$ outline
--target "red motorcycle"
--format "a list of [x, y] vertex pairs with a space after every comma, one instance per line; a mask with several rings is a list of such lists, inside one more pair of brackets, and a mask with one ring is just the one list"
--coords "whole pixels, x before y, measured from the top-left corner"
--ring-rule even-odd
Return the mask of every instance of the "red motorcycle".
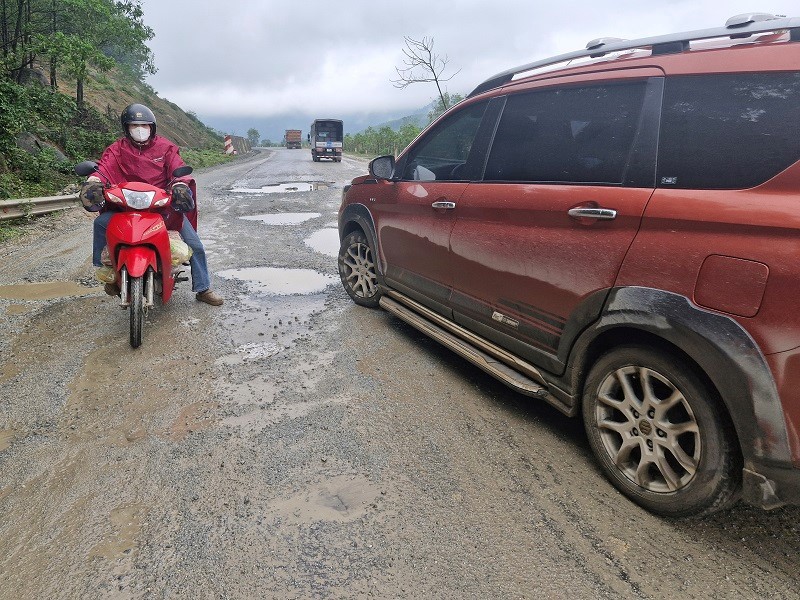
[[[107, 245], [119, 288], [122, 308], [129, 308], [130, 318], [130, 343], [133, 348], [140, 347], [143, 321], [146, 310], [155, 306], [155, 296], [160, 295], [162, 305], [170, 300], [176, 281], [185, 281], [189, 278], [181, 276], [182, 270], [173, 270], [172, 253], [166, 224], [161, 213], [171, 205], [171, 195], [163, 189], [141, 182], [124, 182], [114, 186], [106, 179], [104, 193], [105, 201], [117, 209], [109, 221], [106, 233]], [[85, 177], [95, 173], [105, 178], [95, 162], [87, 161], [75, 166], [75, 173]], [[173, 178], [184, 177], [193, 171], [192, 167], [182, 165], [172, 173]]]

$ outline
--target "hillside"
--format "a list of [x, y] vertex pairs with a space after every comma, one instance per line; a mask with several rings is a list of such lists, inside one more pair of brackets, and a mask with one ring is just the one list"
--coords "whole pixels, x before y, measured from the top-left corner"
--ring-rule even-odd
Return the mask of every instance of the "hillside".
[[47, 76], [36, 66], [25, 70], [23, 84], [0, 78], [0, 198], [18, 198], [55, 195], [79, 180], [72, 170], [74, 164], [83, 160], [99, 158], [104, 148], [122, 134], [119, 116], [126, 105], [137, 102], [149, 105], [157, 116], [158, 133], [181, 145], [183, 156], [195, 166], [202, 166], [226, 160], [222, 135], [202, 123], [199, 119], [168, 100], [161, 98], [145, 83], [117, 68], [101, 73], [90, 70], [84, 82], [84, 107], [77, 108], [74, 80], [60, 79], [58, 93], [52, 91]]
[[[92, 72], [84, 85], [84, 99], [86, 103], [108, 118], [113, 125], [116, 133], [120, 134], [119, 117], [123, 109], [128, 105], [134, 103], [142, 103], [151, 108], [157, 117], [158, 134], [167, 137], [182, 147], [198, 149], [223, 149], [222, 140], [219, 133], [207, 127], [194, 115], [186, 112], [175, 104], [158, 96], [150, 86], [135, 79], [115, 69], [105, 74]], [[75, 96], [75, 81], [59, 82], [59, 91], [71, 97]]]

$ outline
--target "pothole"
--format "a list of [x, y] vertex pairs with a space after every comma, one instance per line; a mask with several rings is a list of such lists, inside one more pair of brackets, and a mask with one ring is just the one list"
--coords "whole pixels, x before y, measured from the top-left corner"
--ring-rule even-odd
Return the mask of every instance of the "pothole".
[[285, 183], [269, 184], [259, 188], [235, 187], [230, 190], [235, 193], [251, 194], [272, 193], [303, 192], [327, 189], [331, 186], [326, 182], [283, 182]]
[[218, 275], [227, 279], [236, 279], [245, 282], [252, 291], [271, 295], [300, 295], [319, 293], [339, 279], [310, 269], [302, 269], [263, 267], [254, 267], [252, 268], [232, 269], [219, 272]]
[[339, 237], [337, 229], [322, 229], [314, 233], [308, 238], [304, 240], [305, 244], [314, 250], [322, 254], [333, 257], [337, 257], [339, 252], [340, 244]]
[[263, 214], [239, 217], [244, 220], [259, 221], [269, 225], [278, 225], [278, 226], [299, 224], [312, 219], [320, 217], [321, 213], [273, 213], [269, 214]]
[[47, 300], [96, 294], [103, 289], [99, 287], [88, 287], [72, 282], [57, 282], [28, 283], [24, 284], [4, 285], [0, 285], [0, 299], [21, 300]]
[[341, 475], [327, 478], [322, 482], [310, 484], [304, 489], [287, 498], [283, 498], [270, 504], [269, 511], [278, 519], [284, 520], [290, 523], [341, 522], [353, 521], [364, 516], [371, 505], [375, 504], [381, 496], [381, 490], [365, 477], [356, 475]]

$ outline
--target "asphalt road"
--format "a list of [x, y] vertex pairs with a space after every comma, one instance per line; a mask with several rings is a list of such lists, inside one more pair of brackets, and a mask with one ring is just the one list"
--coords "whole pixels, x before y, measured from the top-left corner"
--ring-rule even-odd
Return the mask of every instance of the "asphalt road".
[[336, 271], [336, 214], [343, 184], [367, 169], [364, 160], [313, 163], [307, 150], [262, 151], [198, 173], [201, 235], [207, 246], [214, 286], [227, 300], [219, 309], [198, 303], [185, 282], [169, 304], [148, 313], [140, 349], [129, 348], [127, 315], [93, 283], [89, 255], [92, 216], [78, 209], [36, 222], [25, 237], [0, 247], [0, 598], [676, 598], [798, 598], [800, 510], [792, 507], [766, 512], [743, 505], [703, 521], [670, 521], [654, 517], [627, 501], [601, 476], [590, 453], [580, 422], [514, 393], [382, 311], [355, 307], [340, 286]]

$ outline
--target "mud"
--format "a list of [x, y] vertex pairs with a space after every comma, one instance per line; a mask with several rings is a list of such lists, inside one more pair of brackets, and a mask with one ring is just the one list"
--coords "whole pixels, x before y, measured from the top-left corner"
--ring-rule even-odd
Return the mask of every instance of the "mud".
[[[384, 312], [354, 306], [338, 283], [333, 232], [342, 184], [366, 171], [366, 162], [346, 157], [342, 163], [313, 163], [308, 154], [282, 151], [252, 155], [199, 173], [200, 234], [206, 246], [215, 289], [227, 299], [219, 309], [196, 302], [186, 282], [177, 288], [171, 303], [148, 312], [140, 349], [129, 348], [127, 313], [96, 289], [89, 259], [91, 215], [75, 211], [38, 223], [25, 238], [0, 246], [0, 290], [17, 290], [0, 298], [0, 598], [564, 598], [795, 598], [800, 550], [800, 511], [792, 507], [765, 512], [742, 505], [700, 522], [658, 520], [622, 498], [598, 472], [579, 422], [512, 392]], [[275, 182], [334, 181], [328, 189], [263, 191]], [[267, 225], [262, 215], [315, 214], [295, 223]]]

